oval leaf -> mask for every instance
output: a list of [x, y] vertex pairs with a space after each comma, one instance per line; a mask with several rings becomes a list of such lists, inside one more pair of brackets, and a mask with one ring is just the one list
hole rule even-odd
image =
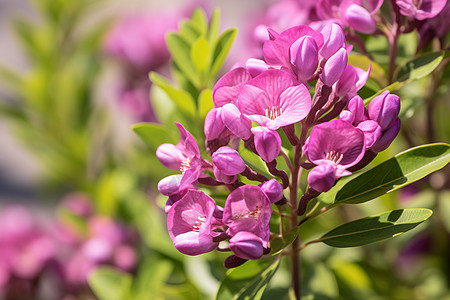
[[152, 151], [156, 151], [159, 146], [164, 143], [169, 143], [176, 144], [176, 141], [171, 132], [167, 130], [167, 128], [158, 124], [150, 123], [139, 123], [132, 126], [133, 131], [150, 147]]
[[213, 78], [217, 73], [223, 64], [231, 47], [237, 33], [237, 29], [232, 28], [225, 31], [220, 35], [217, 41], [213, 47], [212, 60], [210, 65], [209, 78]]
[[438, 52], [428, 53], [415, 58], [412, 60], [406, 63], [406, 65], [401, 68], [397, 76], [398, 81], [410, 81], [422, 78], [428, 75], [440, 64], [444, 57], [446, 51], [440, 51]]
[[208, 61], [208, 58], [210, 54], [210, 45], [208, 41], [205, 37], [201, 36], [195, 41], [195, 42], [192, 46], [190, 54], [192, 62], [193, 62], [197, 70], [201, 73], [206, 69]]
[[279, 266], [280, 260], [278, 256], [276, 259], [269, 259], [251, 260], [240, 266], [229, 271], [222, 281], [216, 296], [216, 300], [229, 300], [231, 299], [236, 300], [251, 299], [255, 300], [260, 299], [270, 280]]
[[360, 246], [396, 236], [412, 229], [427, 219], [432, 215], [432, 210], [421, 208], [411, 208], [409, 209], [403, 209], [395, 210], [383, 213], [377, 216], [360, 219], [342, 225], [332, 230], [323, 236], [318, 240], [330, 246], [340, 248]]
[[368, 201], [395, 190], [418, 180], [433, 172], [442, 168], [450, 162], [450, 145], [442, 143], [433, 144], [424, 145], [409, 149], [384, 162], [370, 170], [362, 174], [345, 184], [335, 197], [335, 202], [356, 204]]

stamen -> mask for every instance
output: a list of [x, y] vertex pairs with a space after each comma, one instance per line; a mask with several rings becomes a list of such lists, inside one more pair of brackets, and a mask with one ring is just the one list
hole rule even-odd
[[251, 217], [257, 219], [261, 213], [261, 206], [256, 206], [255, 210], [251, 211], [244, 212], [237, 216], [232, 219], [234, 220], [238, 220], [244, 218], [249, 218]]
[[280, 116], [282, 111], [281, 107], [277, 106], [271, 107], [270, 105], [268, 108], [267, 106], [265, 113], [267, 118], [272, 119], [270, 120], [274, 120], [279, 116]]
[[200, 228], [205, 222], [207, 218], [206, 216], [198, 216], [198, 217], [193, 226], [193, 231], [198, 232], [199, 232]]
[[330, 151], [330, 152], [326, 154], [326, 159], [335, 162], [333, 163], [338, 164], [342, 161], [343, 157], [343, 154], [341, 154], [333, 150]]
[[180, 171], [184, 173], [186, 170], [190, 169], [190, 167], [191, 157], [190, 159], [189, 157], [182, 161], [182, 162], [180, 166]]

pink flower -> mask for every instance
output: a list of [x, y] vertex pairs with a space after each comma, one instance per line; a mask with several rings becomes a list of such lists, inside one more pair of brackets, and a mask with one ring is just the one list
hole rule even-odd
[[212, 223], [216, 221], [213, 215], [216, 208], [215, 201], [210, 197], [201, 191], [190, 190], [183, 198], [174, 204], [168, 212], [167, 223], [169, 234], [177, 250], [184, 254], [191, 255], [197, 255], [209, 252], [213, 250], [217, 247], [218, 243], [213, 241], [213, 237], [219, 235], [213, 231]]
[[243, 86], [237, 104], [240, 111], [253, 121], [272, 130], [298, 122], [304, 119], [310, 111], [311, 105], [311, 98], [308, 89], [303, 85], [294, 85], [294, 81], [288, 73], [278, 70], [269, 70], [256, 77]]
[[261, 238], [263, 247], [267, 248], [267, 246], [270, 236], [269, 222], [272, 211], [270, 207], [271, 203], [267, 196], [260, 187], [251, 185], [244, 185], [230, 193], [226, 201], [223, 214], [223, 223], [229, 227], [227, 233], [233, 237], [242, 231], [249, 232]]
[[448, 0], [422, 0], [418, 1], [412, 0], [396, 0], [396, 4], [400, 7], [400, 13], [405, 16], [414, 18], [418, 20], [423, 20], [435, 17], [442, 11], [446, 4]]

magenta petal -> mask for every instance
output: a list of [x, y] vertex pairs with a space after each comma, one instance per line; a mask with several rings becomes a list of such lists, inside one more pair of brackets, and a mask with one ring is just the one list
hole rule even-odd
[[378, 122], [381, 127], [383, 131], [387, 129], [397, 117], [400, 111], [400, 99], [397, 95], [391, 94], [387, 91], [386, 91], [374, 98], [372, 100], [369, 104], [369, 108], [368, 111], [370, 119]]
[[325, 63], [321, 77], [322, 80], [326, 85], [331, 86], [340, 78], [344, 71], [347, 65], [348, 55], [346, 49], [342, 48], [332, 56]]
[[335, 84], [335, 93], [338, 97], [342, 97], [348, 93], [355, 85], [357, 79], [357, 75], [356, 71], [354, 67], [350, 65], [347, 65], [342, 75], [339, 79]]
[[339, 118], [339, 119], [343, 120], [352, 124], [355, 120], [355, 117], [353, 113], [347, 110], [344, 110], [340, 113]]
[[349, 111], [353, 114], [354, 118], [354, 122], [357, 123], [364, 121], [368, 117], [365, 117], [365, 113], [366, 109], [364, 105], [364, 102], [361, 97], [357, 95], [358, 96], [355, 96], [351, 99], [350, 100], [347, 106]]
[[158, 147], [156, 151], [156, 155], [159, 161], [166, 167], [173, 170], [179, 170], [181, 165], [182, 161], [186, 158], [180, 150], [179, 148], [172, 144], [163, 144]]
[[357, 125], [357, 128], [363, 131], [364, 135], [365, 143], [366, 150], [367, 149], [373, 146], [375, 142], [377, 142], [381, 135], [381, 128], [378, 124], [378, 123], [372, 120], [368, 120], [362, 122]]
[[245, 66], [251, 76], [251, 77], [255, 77], [259, 75], [265, 71], [268, 70], [268, 66], [263, 60], [252, 58], [251, 58], [247, 60]]
[[336, 179], [335, 176], [335, 166], [328, 164], [323, 164], [315, 167], [309, 172], [307, 180], [310, 187], [319, 192], [326, 192], [331, 189], [334, 185]]
[[376, 143], [372, 146], [372, 150], [376, 152], [379, 152], [383, 151], [388, 148], [398, 134], [400, 130], [401, 125], [401, 121], [398, 117], [386, 131], [382, 133], [382, 135]]
[[351, 4], [347, 9], [345, 13], [345, 18], [351, 27], [360, 32], [367, 34], [371, 34], [375, 32], [376, 28], [376, 23], [369, 12], [364, 8], [356, 4]]
[[260, 237], [263, 241], [263, 246], [267, 248], [267, 243], [270, 237], [269, 221], [272, 211], [270, 207], [270, 202], [265, 193], [258, 186], [250, 185], [244, 185], [230, 193], [225, 204], [223, 216], [223, 223], [229, 227], [228, 232], [232, 237], [241, 231], [245, 231], [250, 232]]
[[233, 175], [227, 175], [222, 172], [219, 168], [215, 167], [214, 168], [214, 175], [217, 181], [221, 182], [225, 184], [231, 184], [237, 180], [237, 176]]
[[289, 87], [281, 94], [279, 102], [281, 109], [281, 115], [275, 119], [276, 129], [280, 127], [296, 123], [302, 120], [307, 116], [310, 111], [311, 107], [311, 97], [309, 92], [307, 88], [302, 84], [301, 85]]
[[298, 79], [303, 82], [307, 82], [313, 75], [317, 69], [319, 60], [318, 59], [318, 48], [316, 43], [314, 39], [310, 36], [305, 36], [300, 38], [291, 45], [290, 50], [291, 63], [295, 66], [297, 71]]
[[198, 157], [200, 156], [200, 152], [197, 144], [195, 140], [191, 134], [185, 129], [183, 125], [179, 123], [175, 123], [178, 128], [180, 132], [180, 140], [176, 147], [180, 147], [180, 143], [184, 148], [184, 152], [185, 156], [190, 157]]
[[164, 178], [159, 181], [158, 185], [158, 189], [160, 193], [166, 196], [169, 196], [177, 193], [179, 190], [180, 185], [181, 181], [183, 175], [179, 174], [175, 175], [171, 175]]
[[328, 160], [327, 157], [330, 153], [333, 158], [337, 158], [342, 155], [342, 156], [337, 164], [347, 168], [359, 162], [365, 153], [364, 136], [363, 132], [347, 122], [342, 120], [337, 119], [317, 125], [312, 130], [308, 141], [307, 150], [307, 154], [310, 161], [318, 165], [323, 163]]
[[245, 170], [246, 166], [243, 160], [240, 156], [238, 152], [230, 147], [225, 146], [220, 148], [215, 152], [213, 153], [212, 157], [212, 161], [215, 167], [219, 169], [226, 175], [235, 175], [240, 173]]
[[370, 64], [368, 69], [369, 70], [365, 71], [363, 69], [356, 67], [353, 68], [355, 69], [357, 76], [357, 80], [355, 84], [354, 89], [350, 90], [356, 93], [358, 91], [365, 85], [370, 75], [372, 67], [372, 64]]
[[219, 106], [219, 108], [214, 108], [209, 111], [205, 118], [204, 130], [205, 136], [207, 140], [213, 140], [217, 138], [222, 132], [224, 128], [224, 125], [222, 119], [222, 110]]
[[271, 179], [267, 181], [266, 181], [259, 185], [259, 186], [265, 193], [269, 199], [271, 203], [275, 203], [283, 198], [283, 188], [281, 184], [275, 179]]
[[246, 68], [241, 67], [232, 70], [227, 73], [219, 79], [214, 87], [213, 92], [213, 97], [214, 103], [216, 107], [220, 107], [228, 103], [235, 103], [238, 97], [240, 89], [247, 81], [251, 79], [251, 75]]
[[333, 55], [341, 48], [345, 47], [345, 36], [343, 31], [340, 25], [333, 23], [329, 23], [323, 28], [321, 32], [324, 37], [324, 44], [319, 53], [326, 59], [328, 59]]
[[263, 90], [250, 84], [245, 84], [242, 89], [238, 101], [238, 105], [239, 109], [243, 114], [250, 115], [264, 115], [266, 107], [272, 106], [272, 102], [269, 95]]
[[282, 92], [288, 88], [294, 85], [294, 81], [291, 75], [287, 72], [275, 69], [269, 69], [263, 73], [248, 82], [247, 84], [254, 86], [264, 91], [272, 102], [277, 101]]
[[261, 258], [263, 252], [262, 239], [258, 236], [250, 232], [240, 231], [229, 240], [229, 247], [235, 254], [237, 256], [244, 259], [255, 260]]
[[212, 241], [214, 233], [211, 227], [211, 223], [213, 220], [213, 215], [215, 208], [215, 204], [214, 200], [203, 192], [199, 191], [190, 190], [183, 198], [174, 204], [168, 212], [167, 223], [169, 234], [176, 248], [182, 253], [189, 255], [197, 255], [211, 251], [217, 247], [218, 243]]
[[260, 126], [250, 129], [254, 135], [254, 141], [255, 147], [258, 153], [265, 162], [270, 162], [274, 160], [280, 154], [281, 148], [281, 139], [278, 133], [265, 127]]
[[251, 135], [251, 122], [249, 119], [242, 115], [238, 108], [233, 104], [227, 104], [222, 107], [222, 120], [224, 124], [233, 134], [242, 139], [247, 140]]

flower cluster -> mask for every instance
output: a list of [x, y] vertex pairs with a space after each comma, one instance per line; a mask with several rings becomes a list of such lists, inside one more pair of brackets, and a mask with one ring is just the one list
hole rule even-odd
[[[283, 154], [293, 173], [302, 167], [310, 170], [308, 177], [308, 190], [300, 201], [298, 213], [303, 214], [305, 208], [303, 202], [331, 189], [339, 178], [365, 166], [381, 151], [387, 148], [399, 132], [400, 122], [398, 115], [400, 107], [399, 97], [386, 91], [375, 97], [367, 109], [357, 93], [368, 80], [370, 68], [366, 71], [348, 64], [348, 48], [341, 25], [329, 23], [319, 32], [306, 25], [296, 26], [280, 33], [268, 29], [270, 39], [263, 44], [264, 60], [252, 59], [226, 73], [216, 84], [213, 90], [214, 107], [206, 116], [204, 127], [207, 151], [211, 156], [211, 162], [203, 158], [198, 146], [192, 135], [182, 125], [177, 123], [181, 138], [177, 145], [163, 144], [156, 151], [157, 158], [168, 168], [181, 171], [180, 175], [172, 175], [161, 180], [158, 185], [159, 191], [169, 197], [166, 207], [168, 230], [175, 246], [180, 252], [190, 255], [198, 255], [218, 248], [233, 251], [233, 255], [226, 260], [225, 265], [229, 267], [235, 266], [249, 259], [258, 259], [269, 249], [271, 205], [285, 203], [283, 190], [294, 186], [285, 171], [277, 169], [277, 157]], [[239, 140], [266, 163], [268, 170], [275, 177], [270, 179], [245, 164], [238, 151]], [[223, 208], [217, 205], [212, 198], [198, 188], [199, 184], [212, 186], [225, 185], [230, 191]], [[292, 162], [282, 150], [281, 134], [285, 134], [296, 153]], [[245, 184], [241, 181], [244, 177], [259, 184]], [[229, 248], [224, 248], [218, 244], [228, 239]], [[311, 98], [311, 85], [315, 85], [314, 93]]]

